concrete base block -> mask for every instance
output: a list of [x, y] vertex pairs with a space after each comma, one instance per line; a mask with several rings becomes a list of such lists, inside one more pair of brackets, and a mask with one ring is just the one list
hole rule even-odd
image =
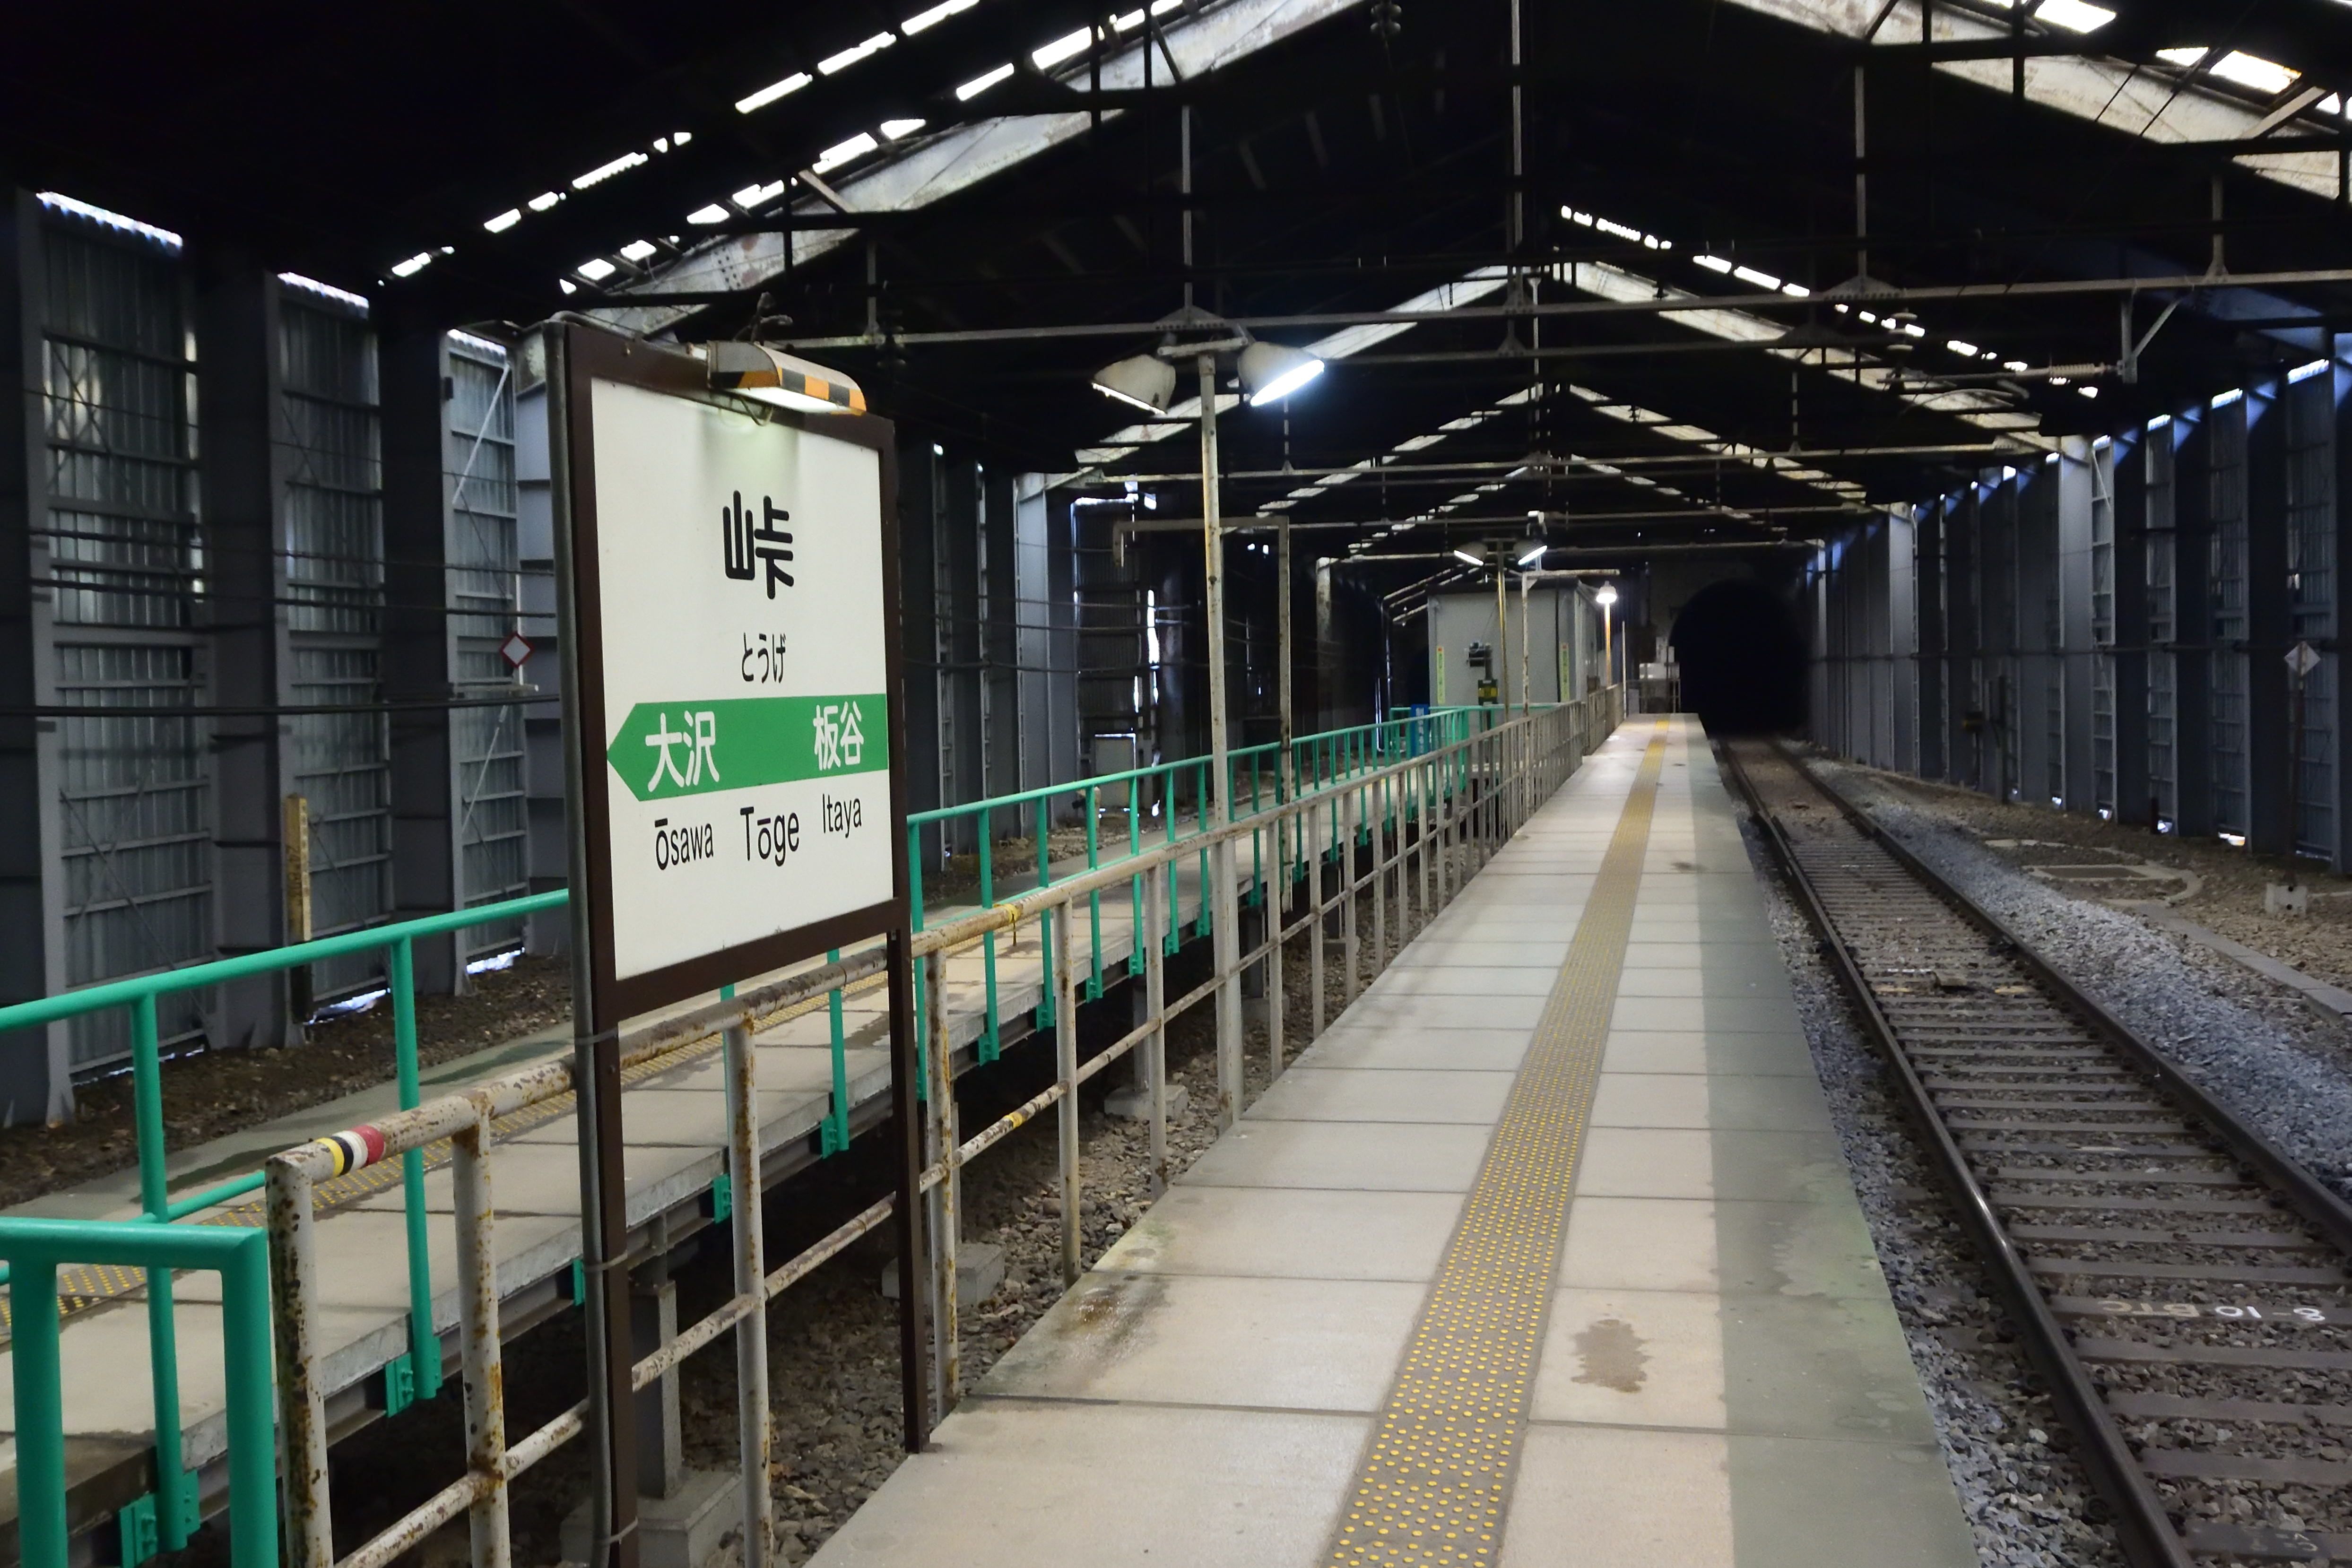
[[[1003, 1250], [999, 1245], [965, 1240], [959, 1245], [957, 1255], [957, 1297], [960, 1307], [967, 1308], [982, 1304], [992, 1297], [1003, 1283], [1005, 1271]], [[898, 1262], [895, 1257], [883, 1270], [880, 1291], [886, 1300], [899, 1300]]]
[[2310, 891], [2306, 883], [2291, 886], [2270, 883], [2264, 888], [2264, 908], [2267, 915], [2304, 915], [2308, 914]]
[[[1150, 1113], [1149, 1091], [1130, 1083], [1111, 1091], [1104, 1102], [1106, 1113], [1118, 1118], [1141, 1121], [1149, 1119]], [[1166, 1114], [1172, 1120], [1183, 1114], [1189, 1107], [1189, 1091], [1171, 1082], [1166, 1089]]]
[[[743, 1511], [741, 1476], [739, 1472], [686, 1469], [677, 1492], [669, 1498], [639, 1498], [639, 1562], [643, 1568], [711, 1568], [730, 1548], [737, 1548]], [[561, 1550], [566, 1562], [585, 1563], [589, 1551], [589, 1521], [585, 1503], [567, 1515], [560, 1532]]]

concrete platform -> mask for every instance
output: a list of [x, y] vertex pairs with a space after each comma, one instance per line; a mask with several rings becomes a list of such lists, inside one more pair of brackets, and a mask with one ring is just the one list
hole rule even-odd
[[[1329, 1563], [1395, 1416], [1396, 1389], [1452, 1320], [1429, 1319], [1512, 1134], [1513, 1089], [1559, 1051], [1576, 986], [1554, 987], [1587, 913], [1612, 921], [1613, 998], [1583, 997], [1589, 1064], [1564, 1133], [1574, 1154], [1549, 1220], [1552, 1263], [1523, 1284], [1530, 1367], [1496, 1452], [1503, 1506], [1489, 1535], [1449, 1558], [1402, 1539], [1341, 1560], [1673, 1568], [1959, 1568], [1977, 1560], [1837, 1146], [1729, 802], [1694, 722], [1664, 724], [1646, 841], [1608, 860], [1659, 725], [1637, 718], [1608, 743], [1415, 944], [1011, 1353], [815, 1558], [822, 1568], [929, 1564], [1300, 1564]], [[1432, 1487], [1467, 1490], [1457, 1443], [1427, 1472]]]

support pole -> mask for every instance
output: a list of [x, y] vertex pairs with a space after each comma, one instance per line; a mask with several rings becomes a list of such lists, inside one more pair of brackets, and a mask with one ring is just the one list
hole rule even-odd
[[[1223, 825], [1229, 815], [1229, 706], [1225, 641], [1224, 580], [1217, 457], [1215, 363], [1213, 354], [1196, 357], [1200, 402], [1204, 552], [1205, 641], [1210, 679], [1211, 779], [1202, 805], [1202, 826]], [[1238, 961], [1238, 914], [1233, 873], [1234, 853], [1231, 840], [1220, 840], [1211, 852], [1209, 873], [1213, 885], [1202, 896], [1212, 913], [1213, 951], [1217, 984], [1216, 1023], [1220, 1126], [1231, 1127], [1241, 1110], [1243, 1032]]]
[[[1268, 947], [1266, 964], [1268, 1054], [1270, 1078], [1283, 1068], [1286, 1001], [1283, 935], [1291, 884], [1289, 835], [1303, 827], [1303, 819], [1277, 819], [1266, 902]], [[1276, 774], [1277, 801], [1286, 805], [1296, 798], [1293, 682], [1292, 533], [1286, 517], [1276, 527], [1277, 684], [1279, 741]]]

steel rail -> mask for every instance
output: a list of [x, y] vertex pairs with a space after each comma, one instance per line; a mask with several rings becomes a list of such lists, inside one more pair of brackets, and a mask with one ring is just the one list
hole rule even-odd
[[[2032, 1357], [2050, 1385], [2054, 1405], [2083, 1442], [2085, 1465], [2101, 1494], [2116, 1511], [2118, 1538], [2133, 1568], [2195, 1568], [2157, 1494], [2105, 1411], [2103, 1400], [1992, 1204], [1898, 1040], [1896, 1028], [1881, 1009], [1858, 957], [1838, 928], [1781, 826], [1732, 747], [1717, 744], [1717, 755], [1734, 781], [1853, 1007], [1900, 1086], [1905, 1105], [1918, 1126], [1924, 1151], [2001, 1293]], [[1801, 774], [1826, 795], [1831, 792], [1800, 767]]]
[[[1884, 1010], [1864, 966], [1780, 821], [1733, 747], [1718, 750], [1851, 999], [1893, 1071], [1929, 1157], [2017, 1322], [2063, 1415], [2083, 1442], [2086, 1467], [2116, 1516], [2120, 1542], [2135, 1568], [2186, 1568], [2195, 1555], [2227, 1550], [2174, 1525], [2145, 1468], [2123, 1436], [2118, 1418], [2084, 1365], [2045, 1292], [1902, 1042], [1900, 1028]], [[1988, 949], [2025, 974], [2070, 1021], [2083, 1025], [2195, 1131], [2210, 1135], [2220, 1156], [2235, 1161], [2339, 1252], [2352, 1253], [2352, 1208], [2269, 1139], [2242, 1122], [1997, 917], [1925, 862], [1852, 800], [1781, 747], [1776, 753], [1803, 784], [1833, 805], [1844, 822], [1984, 940]]]

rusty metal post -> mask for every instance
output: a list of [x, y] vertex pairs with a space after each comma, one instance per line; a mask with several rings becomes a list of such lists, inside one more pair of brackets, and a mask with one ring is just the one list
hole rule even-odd
[[[1200, 807], [1202, 827], [1223, 827], [1231, 816], [1229, 710], [1223, 536], [1220, 507], [1214, 357], [1205, 353], [1196, 357], [1200, 402], [1204, 551], [1204, 639], [1209, 668], [1210, 789]], [[1231, 1127], [1240, 1111], [1243, 1032], [1238, 955], [1239, 912], [1234, 883], [1234, 855], [1231, 840], [1221, 840], [1211, 849], [1208, 871], [1213, 885], [1202, 889], [1202, 908], [1212, 921], [1220, 1126]]]
[[[761, 1301], [764, 1291], [763, 1218], [757, 1141], [756, 1053], [748, 1026], [739, 1025], [723, 1032], [730, 1127], [729, 1175], [731, 1212], [735, 1295]], [[744, 1491], [742, 1568], [763, 1568], [773, 1554], [772, 1500], [768, 1473], [772, 1447], [764, 1305], [738, 1323], [735, 1332], [738, 1387], [739, 1461]]]
[[[921, 1230], [922, 1129], [917, 1101], [917, 1053], [911, 977], [911, 934], [903, 924], [887, 936], [893, 1128], [898, 1143], [895, 1204], [900, 1302], [899, 1342], [901, 1365], [902, 1442], [908, 1452], [921, 1452], [928, 1441], [927, 1395], [931, 1382], [924, 1292], [915, 1288], [922, 1255]], [[944, 988], [931, 990], [932, 1012], [945, 1013]]]
[[1390, 790], [1388, 779], [1382, 778], [1372, 786], [1373, 797], [1371, 815], [1374, 920], [1374, 973], [1385, 968], [1389, 960], [1387, 883], [1390, 868], [1388, 831]]
[[1075, 1283], [1082, 1271], [1082, 1209], [1076, 1021], [1071, 989], [1068, 947], [1068, 919], [1054, 921], [1056, 1073], [1062, 1092], [1057, 1107], [1058, 1155], [1062, 1218], [1062, 1270], [1066, 1285]]
[[[1163, 1021], [1154, 1026], [1142, 1043], [1148, 1098], [1151, 1194], [1155, 1198], [1166, 1190], [1169, 1179], [1165, 1030]], [[1148, 1018], [1160, 1020], [1165, 1000], [1165, 977], [1161, 920], [1167, 894], [1160, 886], [1147, 887], [1143, 932], [1146, 956], [1145, 1002]], [[1171, 870], [1165, 863], [1148, 876], [1147, 881], [1168, 878]]]
[[[945, 955], [935, 952], [925, 957], [926, 996], [931, 999], [925, 1065], [930, 1147], [942, 1170], [941, 1178], [929, 1197], [927, 1213], [931, 1237], [931, 1277], [929, 1287], [934, 1313], [932, 1336], [937, 1363], [934, 1377], [937, 1416], [941, 1419], [961, 1401], [961, 1385], [959, 1284], [961, 1155], [959, 1117], [954, 1096], [952, 1053], [949, 1031]], [[1066, 921], [1056, 921], [1056, 932], [1066, 935]]]
[[[285, 909], [285, 939], [289, 945], [309, 942], [313, 935], [312, 876], [310, 867], [308, 798], [297, 792], [283, 796], [281, 834]], [[312, 971], [305, 964], [288, 970], [289, 1005], [293, 1026], [298, 1032], [306, 1025], [313, 1007]]]
[[1351, 1005], [1359, 994], [1358, 886], [1356, 845], [1362, 812], [1361, 787], [1349, 789], [1342, 800], [1339, 888], [1343, 977], [1343, 1005]]
[[488, 1095], [476, 1092], [476, 1122], [454, 1134], [454, 1202], [458, 1235], [458, 1291], [464, 1402], [469, 1468], [479, 1488], [468, 1511], [472, 1568], [510, 1568], [510, 1548], [504, 1408], [493, 1209], [489, 1166], [493, 1116]]
[[299, 1165], [281, 1154], [267, 1162], [267, 1197], [278, 1364], [277, 1373], [286, 1474], [284, 1539], [291, 1568], [333, 1568], [335, 1561], [328, 1464], [328, 1438], [316, 1329], [311, 1318], [319, 1303], [312, 1178]]

